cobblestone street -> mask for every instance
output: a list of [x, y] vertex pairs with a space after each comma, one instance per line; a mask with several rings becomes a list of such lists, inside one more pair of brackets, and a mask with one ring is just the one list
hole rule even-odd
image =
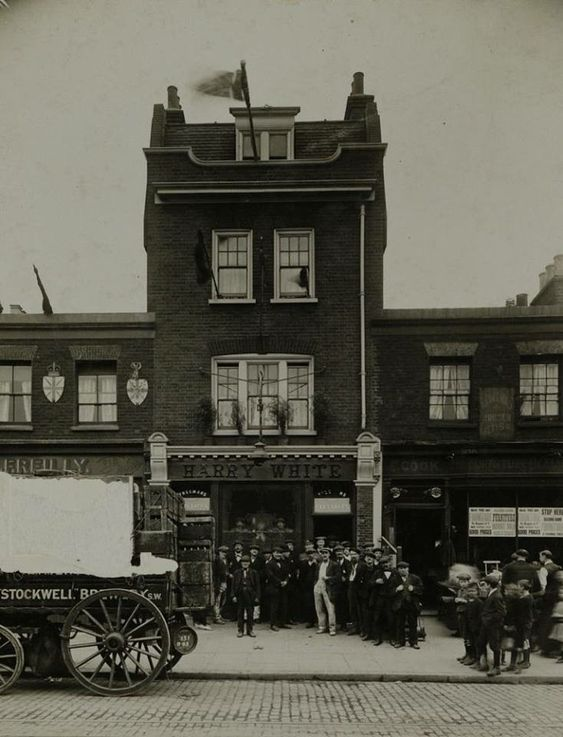
[[385, 737], [485, 737], [528, 737], [533, 733], [545, 737], [561, 737], [563, 730], [560, 707], [561, 687], [557, 685], [327, 682], [187, 681], [160, 681], [140, 697], [106, 698], [89, 695], [71, 681], [52, 684], [27, 681], [0, 698], [0, 736], [5, 737], [165, 737], [196, 734], [202, 737], [282, 737], [312, 736], [349, 737], [369, 735]]

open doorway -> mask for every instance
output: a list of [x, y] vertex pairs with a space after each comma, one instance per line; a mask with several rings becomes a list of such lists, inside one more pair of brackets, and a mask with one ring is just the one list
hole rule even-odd
[[437, 583], [446, 577], [447, 563], [444, 563], [444, 509], [430, 506], [405, 507], [396, 506], [395, 511], [395, 544], [402, 547], [402, 558], [410, 563], [411, 572], [421, 577], [424, 584], [423, 604], [427, 607], [436, 607], [438, 599], [438, 590]]

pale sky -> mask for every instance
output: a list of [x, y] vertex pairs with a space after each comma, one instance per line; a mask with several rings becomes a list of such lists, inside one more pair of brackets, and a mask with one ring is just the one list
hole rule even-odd
[[166, 85], [176, 84], [189, 122], [230, 121], [229, 101], [201, 96], [192, 87], [210, 71], [233, 70], [246, 58], [253, 105], [299, 105], [301, 120], [342, 118], [354, 71], [365, 72], [365, 91], [375, 95], [388, 148], [385, 165], [388, 218], [388, 245], [385, 263], [386, 307], [495, 306], [519, 292], [537, 293], [539, 273], [563, 247], [563, 0], [152, 0], [8, 0], [11, 9], [0, 9], [0, 303], [21, 303], [29, 313], [42, 310], [31, 264], [36, 262], [56, 312], [141, 311], [145, 309], [145, 258], [142, 233], [146, 170], [142, 147], [148, 145], [153, 103], [166, 103]]

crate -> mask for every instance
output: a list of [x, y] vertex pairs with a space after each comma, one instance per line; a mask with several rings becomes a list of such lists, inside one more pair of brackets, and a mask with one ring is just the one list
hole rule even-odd
[[139, 553], [143, 552], [147, 552], [157, 556], [177, 559], [177, 541], [175, 532], [168, 530], [148, 531], [144, 530], [137, 533], [137, 542], [136, 547]]
[[210, 547], [185, 547], [179, 544], [178, 549], [178, 562], [201, 561], [205, 561], [210, 562], [212, 559], [212, 552]]
[[213, 539], [214, 528], [213, 519], [207, 518], [200, 519], [193, 517], [195, 518], [182, 519], [178, 526], [178, 539], [184, 541], [196, 541], [208, 539]]
[[182, 605], [191, 609], [205, 609], [212, 605], [211, 587], [193, 586], [182, 586]]
[[212, 567], [210, 562], [195, 562], [180, 562], [178, 568], [178, 580], [181, 586], [210, 586], [212, 579]]

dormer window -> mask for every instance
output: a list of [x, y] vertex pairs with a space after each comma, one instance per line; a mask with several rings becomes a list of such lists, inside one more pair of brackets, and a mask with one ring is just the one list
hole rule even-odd
[[[252, 115], [257, 153], [260, 161], [290, 160], [294, 158], [294, 117], [299, 112], [299, 108], [252, 108]], [[237, 161], [252, 161], [254, 156], [247, 108], [231, 108], [231, 112], [234, 116], [237, 136]]]

